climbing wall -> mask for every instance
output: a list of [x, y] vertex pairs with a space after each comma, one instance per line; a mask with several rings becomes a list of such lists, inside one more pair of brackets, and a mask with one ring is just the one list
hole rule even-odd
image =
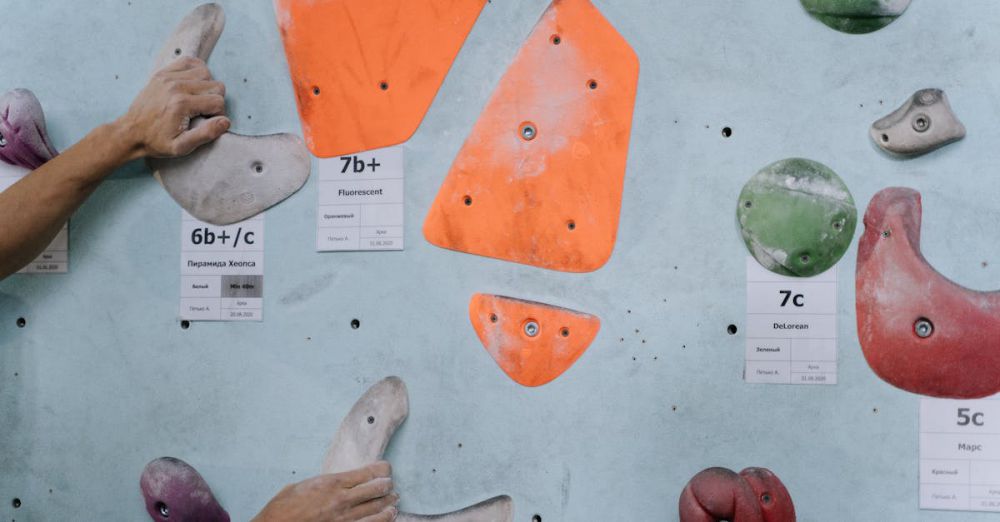
[[[863, 37], [836, 32], [811, 18], [796, 0], [701, 1], [669, 0], [593, 1], [637, 52], [641, 67], [617, 242], [608, 264], [592, 274], [562, 273], [444, 250], [425, 242], [420, 226], [459, 149], [508, 65], [549, 1], [497, 0], [487, 3], [416, 134], [405, 145], [405, 252], [315, 253], [317, 171], [301, 191], [268, 213], [263, 323], [193, 323], [183, 329], [177, 318], [181, 211], [138, 161], [116, 172], [71, 219], [69, 275], [16, 275], [0, 283], [0, 520], [145, 520], [137, 479], [146, 461], [166, 454], [198, 467], [234, 520], [247, 520], [283, 485], [318, 472], [326, 446], [344, 415], [366, 388], [388, 374], [401, 376], [409, 386], [410, 414], [387, 451], [406, 511], [441, 513], [502, 493], [515, 499], [515, 521], [677, 521], [677, 497], [691, 476], [708, 466], [767, 466], [788, 486], [801, 521], [974, 521], [995, 519], [985, 514], [918, 510], [918, 397], [882, 383], [865, 363], [856, 335], [854, 303], [855, 240], [839, 265], [839, 379], [835, 386], [795, 387], [743, 383], [747, 255], [733, 216], [742, 186], [759, 168], [785, 157], [807, 157], [833, 168], [849, 187], [861, 212], [884, 186], [910, 186], [924, 195], [923, 252], [944, 275], [975, 289], [1000, 287], [1000, 258], [997, 159], [1000, 34], [991, 27], [1000, 16], [1000, 2], [915, 2], [895, 24]], [[6, 0], [0, 89], [29, 87], [43, 103], [54, 145], [64, 150], [94, 126], [119, 116], [148, 78], [152, 57], [174, 26], [198, 2]], [[475, 292], [522, 297], [595, 314], [602, 326], [589, 350], [563, 376], [540, 388], [523, 388], [500, 371], [469, 324], [468, 302]], [[223, 1], [228, 25], [209, 63], [227, 85], [229, 113], [239, 133], [301, 132], [291, 83], [271, 1]], [[873, 145], [867, 127], [925, 86], [943, 88], [969, 132], [965, 140], [914, 160], [892, 160]]]

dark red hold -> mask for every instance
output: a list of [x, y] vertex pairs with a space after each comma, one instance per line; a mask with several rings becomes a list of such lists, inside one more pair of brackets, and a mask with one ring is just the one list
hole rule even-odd
[[147, 511], [154, 521], [187, 522], [230, 522], [230, 517], [215, 498], [209, 486], [198, 472], [184, 461], [170, 457], [162, 457], [152, 461], [144, 468], [140, 481], [140, 487], [144, 498]]
[[787, 490], [775, 474], [765, 468], [747, 468], [738, 474], [728, 469], [715, 467], [707, 469], [694, 476], [685, 487], [680, 497], [679, 510], [681, 522], [795, 522], [796, 518], [792, 500]]

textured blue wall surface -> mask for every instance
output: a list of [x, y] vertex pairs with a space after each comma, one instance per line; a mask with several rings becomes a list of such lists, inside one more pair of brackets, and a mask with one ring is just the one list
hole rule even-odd
[[[741, 382], [745, 339], [725, 331], [728, 324], [743, 325], [745, 309], [745, 251], [734, 226], [734, 208], [742, 185], [758, 168], [783, 157], [804, 156], [831, 166], [848, 183], [862, 212], [873, 193], [893, 184], [914, 187], [925, 196], [925, 256], [946, 275], [974, 288], [1000, 287], [999, 178], [996, 172], [1000, 78], [1000, 3], [988, 0], [916, 1], [902, 18], [882, 31], [861, 37], [838, 33], [809, 18], [796, 0], [595, 0], [599, 7], [636, 49], [642, 66], [618, 242], [609, 264], [593, 274], [563, 274], [436, 249], [422, 239], [419, 226], [458, 149], [510, 60], [546, 6], [548, 0], [495, 0], [486, 6], [421, 127], [406, 145], [406, 252], [315, 254], [316, 179], [267, 215], [265, 321], [259, 324], [195, 324], [185, 331], [177, 325], [180, 210], [138, 162], [113, 175], [71, 220], [71, 274], [15, 277], [0, 283], [0, 520], [144, 520], [137, 479], [146, 461], [165, 454], [182, 458], [199, 468], [236, 521], [248, 519], [284, 484], [317, 472], [327, 444], [350, 406], [369, 385], [388, 374], [400, 375], [410, 387], [411, 414], [388, 450], [405, 510], [439, 513], [503, 492], [514, 497], [519, 522], [537, 512], [550, 521], [676, 520], [677, 495], [691, 475], [708, 466], [767, 466], [786, 481], [802, 521], [987, 521], [994, 515], [918, 511], [917, 398], [878, 381], [863, 359], [855, 331], [853, 275], [856, 242], [840, 266], [840, 385], [827, 387], [752, 386]], [[120, 115], [147, 79], [154, 52], [195, 1], [105, 0], [87, 2], [4, 0], [0, 88], [30, 87], [42, 101], [56, 146], [66, 148], [92, 127]], [[467, 320], [467, 300], [476, 291], [513, 295], [596, 313], [604, 327], [587, 353], [561, 379], [539, 389], [523, 389], [504, 376], [481, 346]], [[224, 1], [228, 25], [209, 64], [226, 84], [234, 130], [241, 133], [300, 132], [290, 81], [270, 1]], [[922, 158], [901, 162], [882, 155], [868, 139], [867, 127], [921, 87], [943, 87], [969, 132], [965, 140]]]

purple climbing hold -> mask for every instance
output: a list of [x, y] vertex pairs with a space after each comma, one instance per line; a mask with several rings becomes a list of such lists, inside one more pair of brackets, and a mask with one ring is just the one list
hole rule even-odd
[[43, 110], [38, 100], [32, 92], [26, 89], [15, 89], [0, 95], [0, 161], [30, 169], [36, 169], [59, 153], [51, 145], [47, 135]]
[[184, 461], [170, 457], [161, 457], [150, 462], [143, 471], [140, 481], [140, 487], [144, 498], [147, 511], [154, 521], [189, 522], [230, 522], [230, 517], [215, 498], [209, 486], [198, 472]]

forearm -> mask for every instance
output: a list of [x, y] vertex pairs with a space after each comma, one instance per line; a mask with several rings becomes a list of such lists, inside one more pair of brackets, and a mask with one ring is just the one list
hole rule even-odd
[[32, 261], [47, 247], [66, 221], [109, 173], [126, 162], [140, 156], [141, 150], [123, 125], [113, 123], [96, 128], [77, 144], [30, 173], [0, 194], [0, 279], [4, 278]]

